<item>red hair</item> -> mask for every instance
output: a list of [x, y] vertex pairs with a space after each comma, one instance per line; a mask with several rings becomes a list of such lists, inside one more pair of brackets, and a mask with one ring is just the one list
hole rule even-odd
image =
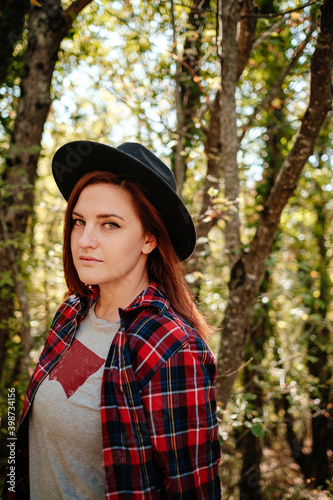
[[174, 310], [189, 322], [197, 331], [201, 337], [206, 338], [210, 332], [210, 328], [194, 302], [192, 294], [184, 278], [183, 266], [173, 248], [166, 228], [157, 210], [149, 201], [144, 193], [143, 188], [131, 181], [112, 173], [103, 171], [94, 171], [84, 175], [76, 184], [70, 196], [65, 214], [63, 258], [65, 279], [68, 287], [67, 297], [73, 293], [83, 296], [87, 296], [91, 293], [89, 287], [80, 280], [73, 262], [71, 249], [72, 212], [83, 189], [87, 186], [92, 184], [103, 183], [116, 185], [127, 191], [131, 195], [133, 203], [145, 231], [155, 236], [157, 241], [157, 247], [148, 255], [147, 266], [148, 277], [151, 283], [155, 282], [160, 290], [170, 302]]

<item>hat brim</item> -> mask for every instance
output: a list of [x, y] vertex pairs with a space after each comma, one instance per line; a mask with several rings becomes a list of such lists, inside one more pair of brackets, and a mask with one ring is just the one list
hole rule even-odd
[[89, 172], [99, 170], [117, 174], [140, 185], [149, 200], [159, 212], [166, 227], [175, 252], [182, 262], [186, 260], [194, 251], [196, 240], [196, 232], [191, 216], [180, 198], [167, 182], [135, 157], [122, 150], [96, 142], [88, 141], [74, 141], [64, 145], [55, 153], [52, 163], [52, 170], [55, 181], [61, 193], [67, 201], [75, 185], [82, 176]]

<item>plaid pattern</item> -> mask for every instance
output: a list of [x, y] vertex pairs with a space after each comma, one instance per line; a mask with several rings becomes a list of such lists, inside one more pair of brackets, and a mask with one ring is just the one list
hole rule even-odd
[[[220, 452], [215, 411], [215, 392], [214, 385], [216, 370], [214, 357], [206, 345], [183, 319], [173, 311], [169, 303], [154, 285], [150, 285], [127, 309], [121, 311], [121, 328], [112, 343], [105, 365], [102, 385], [101, 408], [106, 499], [221, 499], [218, 467]], [[68, 349], [74, 337], [77, 326], [97, 298], [98, 290], [94, 289], [89, 300], [72, 296], [60, 307], [52, 323], [48, 339], [29, 386], [17, 436], [18, 466], [16, 494], [4, 491], [4, 499], [29, 499], [28, 459], [28, 420], [27, 415], [38, 386]]]

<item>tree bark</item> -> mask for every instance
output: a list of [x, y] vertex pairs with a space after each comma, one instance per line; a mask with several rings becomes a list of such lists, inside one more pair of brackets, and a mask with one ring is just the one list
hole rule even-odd
[[221, 75], [222, 79], [221, 102], [221, 144], [222, 152], [221, 163], [223, 164], [225, 185], [225, 197], [232, 207], [227, 212], [225, 216], [225, 234], [228, 235], [225, 239], [225, 250], [228, 255], [230, 266], [235, 261], [235, 252], [240, 246], [240, 234], [239, 205], [238, 201], [239, 195], [239, 180], [237, 159], [237, 155], [239, 148], [239, 144], [237, 135], [235, 90], [237, 81], [237, 27], [240, 16], [242, 1], [227, 0], [222, 2], [222, 62]]
[[[309, 103], [298, 132], [295, 137], [294, 144], [277, 177], [266, 202], [248, 253], [243, 251], [232, 267], [230, 283], [230, 293], [225, 316], [221, 330], [221, 340], [218, 358], [218, 371], [220, 375], [217, 384], [217, 393], [219, 402], [225, 407], [231, 394], [232, 386], [243, 359], [243, 350], [249, 314], [264, 275], [266, 261], [269, 256], [282, 212], [294, 190], [305, 163], [312, 152], [321, 127], [326, 116], [331, 107], [332, 95], [333, 41], [333, 0], [328, 0], [321, 6], [321, 26], [311, 64], [311, 78]], [[237, 227], [233, 230], [236, 235], [238, 231]]]

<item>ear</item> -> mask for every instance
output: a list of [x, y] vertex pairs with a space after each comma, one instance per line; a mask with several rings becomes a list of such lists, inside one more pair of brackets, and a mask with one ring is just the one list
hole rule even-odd
[[142, 249], [142, 253], [146, 255], [147, 255], [153, 251], [157, 245], [156, 237], [153, 235], [149, 233], [148, 232], [145, 236], [145, 241]]

